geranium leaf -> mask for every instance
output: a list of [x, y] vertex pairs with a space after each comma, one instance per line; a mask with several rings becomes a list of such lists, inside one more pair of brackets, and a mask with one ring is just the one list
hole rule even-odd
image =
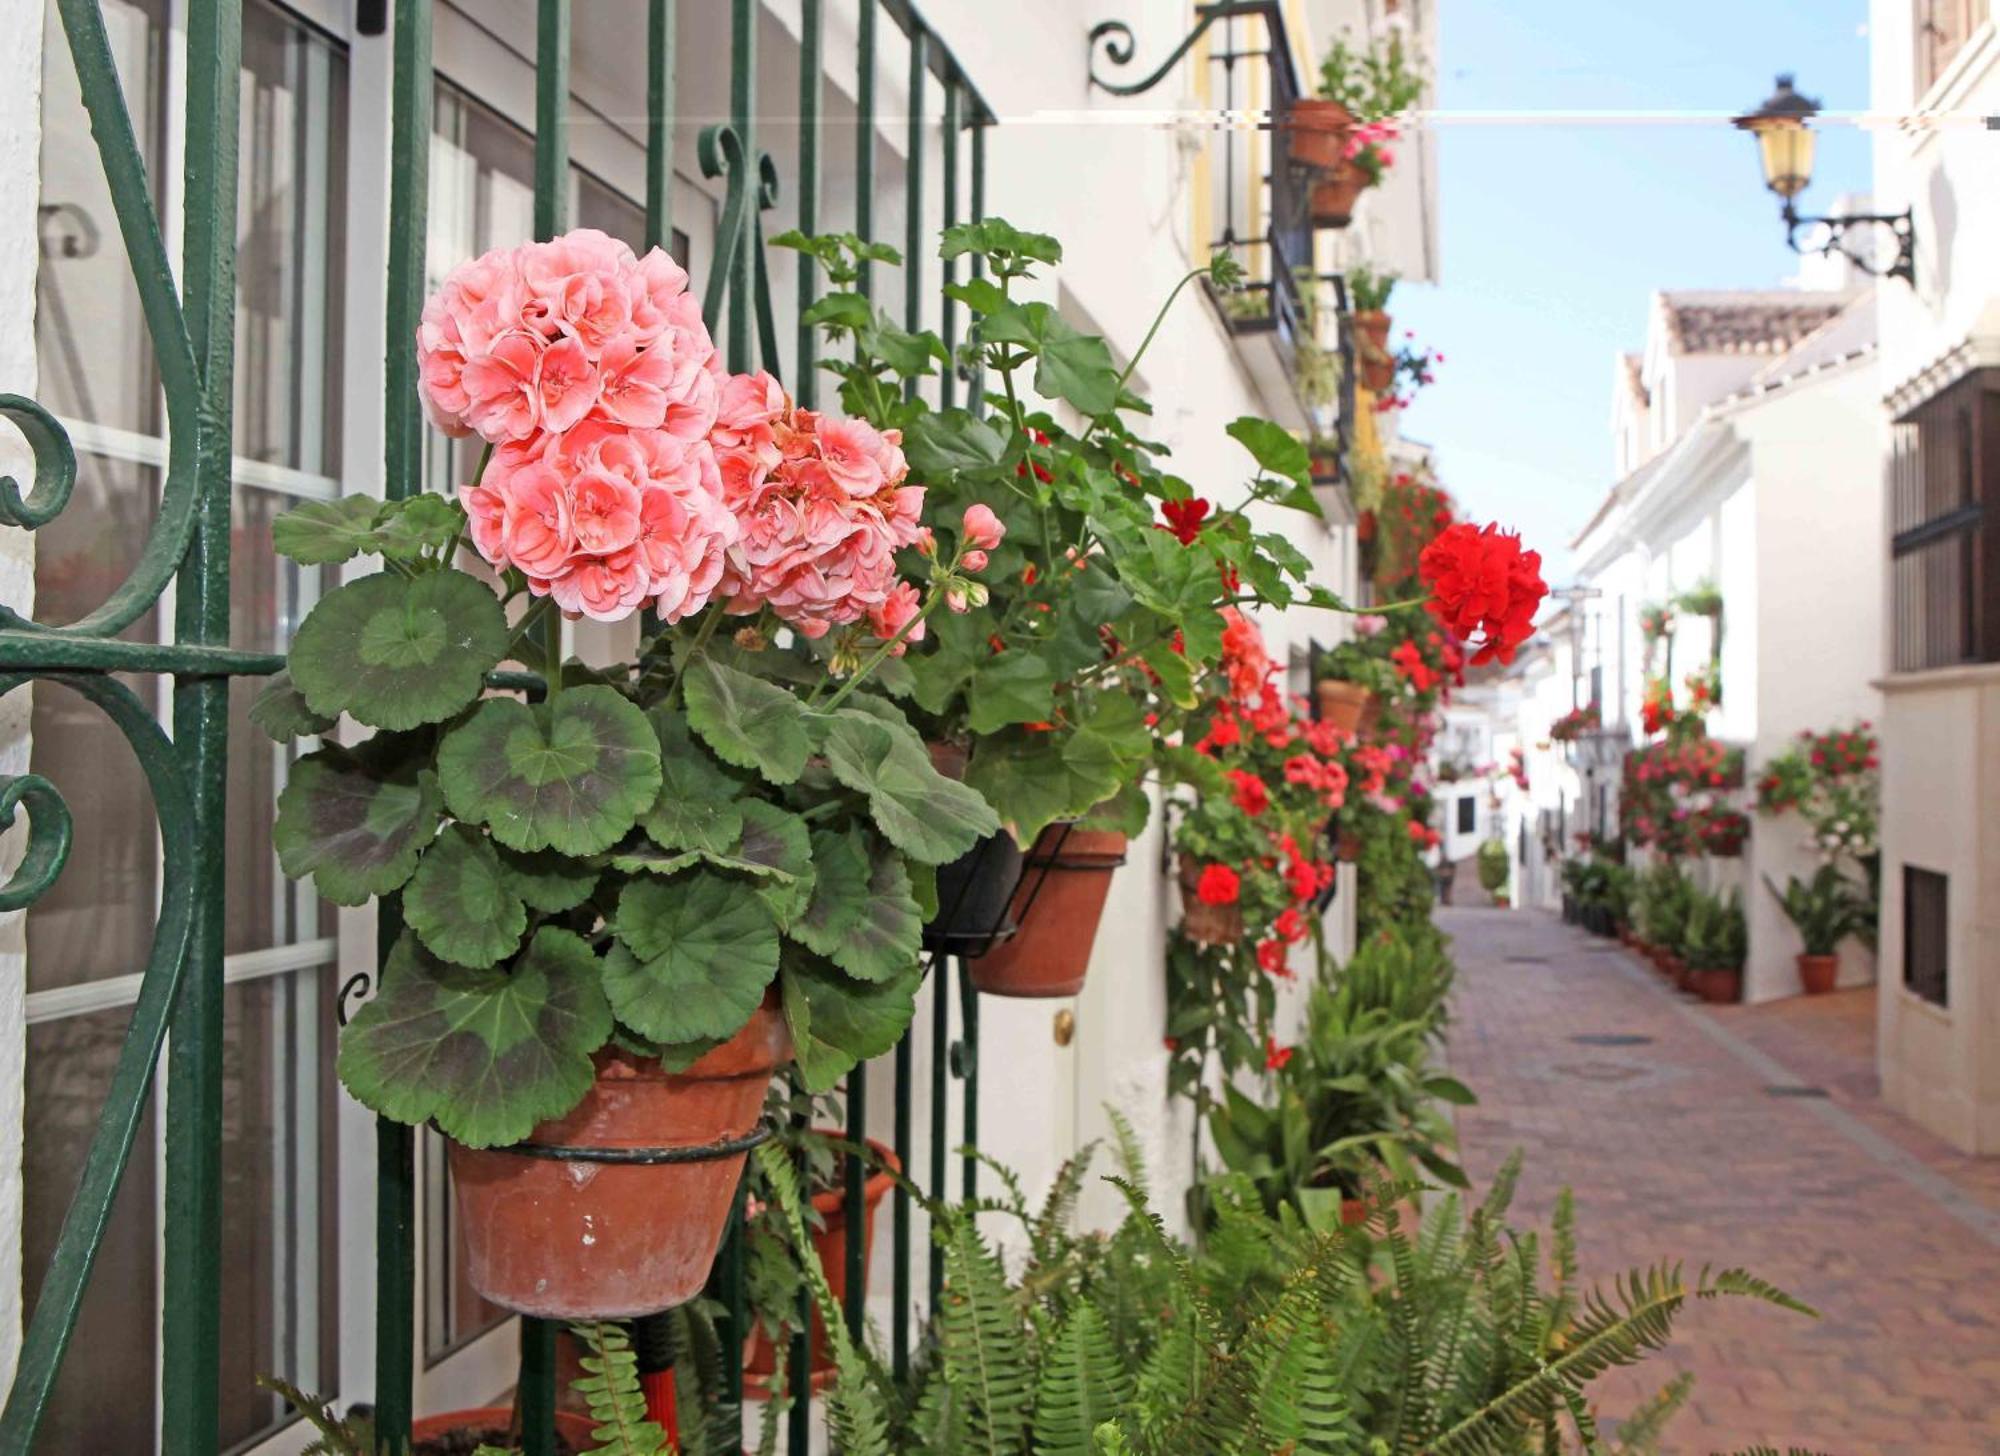
[[303, 565], [336, 565], [375, 549], [374, 528], [384, 502], [366, 495], [349, 495], [334, 500], [305, 502], [291, 508], [271, 523], [272, 550]]
[[499, 857], [510, 887], [529, 907], [544, 914], [561, 914], [583, 903], [596, 887], [600, 872], [592, 866], [552, 851], [528, 853], [501, 849]]
[[[1287, 430], [1272, 421], [1252, 416], [1237, 418], [1226, 427], [1226, 433], [1244, 445], [1249, 450], [1260, 469], [1290, 480], [1302, 488], [1309, 486], [1311, 467], [1310, 455], [1305, 445]], [[1317, 511], [1316, 501], [1312, 509]]]
[[339, 905], [359, 905], [400, 888], [414, 872], [420, 852], [434, 835], [441, 808], [439, 785], [417, 746], [396, 735], [383, 735], [354, 751], [333, 744], [300, 758], [289, 770], [286, 786], [278, 797], [274, 842], [283, 871], [294, 879], [312, 876], [319, 895]]
[[946, 863], [969, 850], [976, 841], [999, 827], [997, 816], [976, 790], [937, 773], [922, 742], [912, 733], [899, 731], [869, 714], [843, 709], [825, 721], [822, 745], [830, 768], [842, 785], [868, 795], [871, 818], [889, 841], [915, 859], [932, 864]]
[[782, 929], [803, 912], [813, 892], [815, 869], [808, 826], [801, 817], [777, 805], [751, 799], [741, 805], [743, 826], [740, 839], [733, 848], [733, 858], [749, 872], [763, 876], [766, 880], [756, 891]]
[[1013, 650], [991, 659], [974, 673], [967, 691], [967, 726], [974, 735], [991, 733], [1010, 724], [1048, 720], [1052, 716], [1055, 675], [1046, 660], [1031, 651]]
[[796, 781], [811, 751], [800, 702], [789, 690], [702, 656], [689, 663], [684, 682], [689, 725], [723, 762], [755, 770], [774, 783], [787, 784]]
[[780, 979], [784, 1006], [801, 1082], [810, 1092], [829, 1092], [847, 1072], [860, 1062], [891, 1050], [913, 1017], [916, 990], [922, 979], [921, 966], [913, 961], [902, 974], [873, 984], [854, 981], [820, 959], [799, 951], [789, 956]]
[[486, 672], [498, 664], [507, 649], [509, 633], [501, 605], [487, 584], [457, 571], [438, 571], [414, 577], [385, 574], [366, 577], [335, 589], [316, 604], [297, 632], [289, 657], [290, 672], [313, 714], [328, 718], [346, 712], [367, 725], [404, 730], [450, 718], [479, 696]]
[[320, 735], [331, 731], [336, 725], [336, 720], [318, 715], [311, 711], [287, 671], [282, 670], [269, 679], [248, 711], [249, 721], [274, 741], [283, 744], [301, 737]]
[[901, 855], [886, 852], [874, 859], [859, 918], [828, 955], [840, 969], [859, 980], [873, 982], [888, 980], [917, 962], [921, 952], [921, 937], [924, 918], [911, 891], [910, 878]]
[[518, 947], [527, 925], [526, 904], [513, 886], [490, 839], [466, 824], [448, 826], [424, 853], [404, 895], [404, 918], [434, 956], [457, 965], [481, 969], [509, 957]]
[[377, 519], [371, 549], [378, 551], [386, 560], [417, 562], [446, 550], [457, 540], [465, 524], [464, 510], [457, 502], [433, 493], [423, 493], [383, 505]]
[[543, 927], [514, 966], [481, 970], [452, 966], [433, 958], [409, 933], [400, 938], [384, 971], [380, 993], [358, 1012], [341, 1037], [337, 1066], [342, 1081], [360, 1103], [396, 1121], [416, 1125], [434, 1119], [446, 1134], [471, 1148], [518, 1143], [541, 1122], [572, 1110], [594, 1079], [592, 1055], [612, 1033], [612, 1017], [600, 985], [597, 960], [581, 936]]
[[604, 863], [615, 869], [629, 873], [648, 873], [660, 875], [670, 875], [704, 860], [704, 856], [696, 850], [669, 851], [650, 846], [616, 852], [605, 857]]
[[1106, 784], [1067, 763], [1058, 735], [1011, 732], [981, 739], [975, 744], [965, 781], [989, 801], [1018, 842], [1030, 843], [1048, 823], [1079, 815], [1118, 788], [1116, 780]]
[[621, 893], [612, 924], [618, 939], [604, 965], [604, 987], [619, 1020], [642, 1035], [663, 1043], [731, 1036], [748, 1021], [778, 968], [779, 934], [769, 912], [748, 884], [707, 870], [668, 879], [646, 878], [631, 882]]
[[807, 910], [788, 927], [789, 935], [822, 956], [831, 956], [863, 916], [869, 883], [868, 835], [858, 825], [844, 830], [820, 829], [810, 835], [815, 877]]
[[439, 774], [447, 803], [456, 817], [487, 826], [501, 845], [526, 852], [551, 848], [569, 856], [593, 854], [611, 848], [653, 803], [662, 782], [658, 741], [644, 713], [610, 686], [585, 686], [564, 691], [554, 702], [531, 706], [514, 699], [488, 699], [443, 737], [438, 756]]
[[650, 839], [668, 850], [692, 849], [725, 854], [741, 836], [744, 821], [733, 801], [744, 787], [691, 738], [684, 714], [657, 706], [648, 713], [661, 750], [662, 790], [641, 824]]
[[976, 470], [996, 465], [1007, 451], [1004, 439], [992, 426], [960, 409], [921, 415], [911, 422], [903, 444], [913, 473], [918, 479], [939, 480], [960, 471]]

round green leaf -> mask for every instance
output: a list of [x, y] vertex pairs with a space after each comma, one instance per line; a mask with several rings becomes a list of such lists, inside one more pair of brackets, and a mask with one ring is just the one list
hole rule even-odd
[[350, 495], [327, 501], [309, 501], [296, 505], [272, 522], [271, 535], [274, 552], [305, 565], [337, 564], [375, 549], [374, 528], [385, 503], [367, 495]]
[[774, 783], [788, 784], [797, 780], [810, 754], [810, 742], [804, 725], [802, 705], [790, 690], [702, 656], [689, 663], [684, 680], [688, 723], [723, 762], [755, 770]]
[[733, 850], [734, 859], [749, 872], [766, 879], [757, 892], [781, 928], [803, 913], [813, 890], [814, 867], [808, 827], [802, 818], [775, 804], [750, 799], [741, 805], [743, 830]]
[[358, 1012], [342, 1035], [337, 1065], [340, 1078], [358, 1102], [393, 1120], [417, 1126], [433, 1118], [447, 1135], [472, 1148], [522, 1141], [541, 1121], [567, 1113], [581, 1100], [594, 1078], [592, 1055], [611, 1035], [613, 1022], [601, 988], [598, 960], [581, 936], [544, 927], [513, 967], [474, 970], [437, 961], [408, 933], [399, 940], [385, 968], [380, 992]]
[[865, 831], [855, 826], [844, 831], [825, 829], [815, 831], [810, 837], [815, 879], [806, 911], [788, 926], [790, 936], [822, 956], [831, 956], [863, 916], [871, 869]]
[[920, 740], [911, 732], [899, 731], [871, 714], [843, 709], [826, 722], [822, 743], [829, 767], [842, 785], [868, 795], [871, 818], [890, 842], [913, 858], [928, 864], [944, 864], [966, 852], [981, 838], [998, 830], [1001, 821], [977, 790], [938, 774]]
[[335, 720], [321, 717], [310, 710], [287, 671], [281, 671], [270, 678], [249, 709], [248, 720], [276, 743], [288, 743], [297, 738], [328, 733], [336, 726]]
[[658, 741], [644, 713], [609, 686], [585, 686], [564, 691], [555, 702], [531, 706], [514, 699], [489, 699], [445, 735], [439, 750], [438, 770], [447, 803], [456, 817], [486, 826], [501, 845], [524, 852], [551, 848], [572, 857], [598, 853], [614, 845], [652, 804], [662, 783]]
[[526, 908], [490, 840], [468, 825], [456, 824], [447, 828], [423, 855], [405, 893], [403, 909], [406, 920], [432, 954], [455, 964], [482, 969], [514, 953], [527, 926]]
[[901, 854], [884, 851], [872, 864], [867, 892], [862, 901], [862, 913], [829, 956], [836, 965], [856, 979], [872, 982], [889, 980], [920, 961], [923, 920]]
[[903, 974], [878, 983], [858, 983], [814, 957], [801, 952], [789, 955], [781, 979], [783, 1003], [802, 1084], [811, 1092], [828, 1092], [858, 1063], [891, 1050], [906, 1030], [914, 1014], [916, 990], [922, 979], [921, 966], [913, 961]]
[[414, 744], [386, 735], [355, 751], [331, 744], [294, 762], [278, 800], [274, 840], [282, 870], [294, 879], [312, 876], [319, 894], [337, 904], [356, 906], [400, 888], [415, 870], [420, 852], [434, 834], [441, 807], [438, 782]]
[[312, 713], [331, 719], [344, 712], [371, 726], [402, 730], [450, 718], [479, 696], [486, 672], [498, 664], [508, 647], [508, 629], [500, 603], [488, 586], [463, 572], [437, 570], [414, 578], [384, 573], [349, 583], [321, 598], [300, 626], [288, 657], [292, 676]]
[[772, 916], [747, 883], [706, 870], [670, 879], [649, 877], [633, 881], [621, 893], [612, 925], [618, 939], [605, 963], [604, 987], [619, 1021], [653, 1041], [676, 1043], [734, 1035], [757, 1007], [778, 966], [779, 938]]
[[663, 849], [726, 853], [742, 835], [742, 816], [732, 804], [744, 787], [690, 736], [684, 714], [656, 706], [648, 714], [661, 749], [662, 791], [641, 824], [650, 839]]
[[546, 915], [561, 914], [583, 903], [596, 887], [600, 872], [594, 867], [552, 851], [527, 853], [503, 849], [499, 855], [509, 886], [531, 908]]

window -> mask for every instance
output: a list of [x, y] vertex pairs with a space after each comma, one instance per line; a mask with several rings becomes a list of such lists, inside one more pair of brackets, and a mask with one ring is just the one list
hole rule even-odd
[[1477, 806], [1474, 796], [1464, 795], [1457, 800], [1457, 823], [1456, 832], [1460, 835], [1469, 835], [1476, 832], [1477, 822]]
[[[334, 949], [329, 918], [310, 892], [279, 875], [269, 832], [289, 758], [246, 722], [257, 682], [232, 684], [228, 785], [223, 1133], [221, 1434], [226, 1450], [250, 1445], [290, 1418], [286, 1407], [253, 1383], [272, 1370], [314, 1390], [337, 1386], [336, 1152], [329, 1003]], [[322, 582], [272, 554], [268, 523], [294, 500], [337, 495], [341, 305], [336, 264], [344, 249], [346, 60], [339, 48], [266, 2], [245, 5], [241, 84], [231, 644], [280, 651]], [[149, 794], [125, 742], [103, 716], [64, 689], [38, 684], [32, 700], [32, 768], [60, 785], [73, 812], [76, 854], [26, 921], [28, 967], [23, 1304], [32, 1308], [103, 1101], [154, 927], [160, 848]], [[60, 23], [52, 6], [46, 18], [36, 339], [42, 398], [64, 421], [76, 447], [79, 474], [70, 508], [37, 535], [36, 606], [41, 620], [68, 623], [99, 605], [130, 570], [154, 517], [166, 452], [159, 386], [130, 271]], [[157, 1098], [123, 1184], [42, 1436], [46, 1450], [151, 1451], [157, 1429], [160, 1135]], [[184, 102], [176, 26], [167, 0], [104, 0], [104, 20], [161, 215], [176, 219], [181, 178], [163, 141]], [[128, 682], [165, 714], [171, 686], [139, 676]], [[156, 641], [171, 630], [156, 609], [124, 634]]]
[[1914, 0], [1914, 47], [1916, 63], [1916, 92], [1920, 96], [1929, 90], [1964, 47], [1976, 29], [1989, 18], [1990, 0]]
[[1988, 501], [2000, 500], [2000, 370], [1988, 369], [1970, 375], [1897, 420], [1890, 462], [1892, 667], [1901, 672], [2000, 659], [2000, 562], [1992, 558], [2000, 546], [2000, 532], [1988, 531], [1984, 519]]
[[1905, 985], [1913, 994], [1939, 1007], [1948, 1006], [1948, 876], [1912, 866], [1904, 866], [1903, 956]]

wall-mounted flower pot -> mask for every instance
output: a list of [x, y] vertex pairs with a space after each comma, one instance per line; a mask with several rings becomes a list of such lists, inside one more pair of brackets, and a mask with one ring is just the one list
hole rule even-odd
[[[844, 1305], [847, 1287], [847, 1207], [844, 1184], [814, 1193], [810, 1202], [819, 1218], [819, 1226], [811, 1232], [813, 1247], [836, 1302]], [[893, 1174], [901, 1171], [901, 1164], [891, 1149], [870, 1138], [868, 1144], [878, 1168], [863, 1183], [862, 1287], [868, 1287], [876, 1217], [880, 1205], [893, 1186]], [[749, 1341], [745, 1364], [746, 1386], [754, 1395], [766, 1395], [776, 1370], [778, 1353], [760, 1324]], [[809, 1365], [813, 1391], [818, 1391], [834, 1373], [834, 1361], [827, 1345], [825, 1324], [815, 1309], [809, 1339]], [[846, 1136], [840, 1129], [821, 1129], [827, 1136], [838, 1138]]]
[[1203, 866], [1192, 855], [1181, 853], [1178, 867], [1183, 909], [1183, 931], [1191, 940], [1208, 945], [1236, 944], [1244, 938], [1245, 927], [1241, 908], [1238, 904], [1214, 905], [1201, 900], [1197, 892]]
[[1334, 679], [1322, 679], [1315, 686], [1320, 718], [1342, 732], [1350, 734], [1358, 733], [1372, 701], [1372, 691], [1358, 683]]
[[1357, 540], [1362, 543], [1371, 543], [1377, 538], [1378, 520], [1375, 509], [1369, 508], [1358, 512], [1356, 523]]
[[[506, 1148], [476, 1150], [453, 1143], [450, 1152], [470, 1281], [487, 1300], [524, 1314], [559, 1320], [623, 1318], [670, 1309], [695, 1297], [706, 1283], [744, 1165], [744, 1151], [692, 1162], [648, 1164], [549, 1157]], [[597, 1078], [575, 1110], [538, 1126], [527, 1142], [542, 1149], [700, 1148], [747, 1136], [757, 1123], [771, 1077], [792, 1051], [783, 1016], [771, 997], [738, 1034], [678, 1074], [613, 1047], [596, 1055]]]
[[1348, 138], [1354, 124], [1353, 114], [1339, 102], [1317, 97], [1306, 97], [1293, 101], [1279, 124], [1285, 135], [1290, 159], [1295, 163], [1329, 174], [1339, 168], [1343, 161]]
[[1356, 352], [1361, 382], [1371, 392], [1379, 394], [1386, 392], [1394, 383], [1395, 366], [1388, 343], [1392, 320], [1386, 312], [1379, 310], [1361, 310], [1352, 314], [1352, 322], [1357, 338]]
[[1834, 989], [1837, 977], [1838, 961], [1837, 955], [1830, 954], [1822, 955], [1800, 954], [1796, 959], [1801, 982], [1806, 993], [1815, 995], [1828, 993]]
[[1127, 838], [1123, 833], [1082, 829], [1058, 824], [1045, 829], [1028, 855], [1010, 913], [1021, 927], [1014, 936], [970, 963], [971, 982], [983, 993], [1020, 998], [1072, 996], [1082, 989], [1114, 871], [1126, 861]]
[[1741, 968], [1724, 969], [1714, 968], [1703, 968], [1692, 972], [1693, 989], [1704, 1001], [1716, 1004], [1733, 1004], [1741, 1000]]
[[1350, 225], [1359, 199], [1372, 184], [1366, 172], [1351, 159], [1342, 158], [1314, 182], [1309, 195], [1309, 209], [1313, 227], [1325, 229], [1345, 229]]
[[[418, 1419], [414, 1423], [412, 1456], [465, 1456], [484, 1444], [507, 1450], [514, 1413], [509, 1405], [467, 1409]], [[588, 1417], [570, 1412], [556, 1412], [555, 1421], [559, 1451], [582, 1452], [592, 1448], [594, 1423]]]
[[[937, 915], [924, 928], [924, 942], [930, 949], [974, 954], [985, 949], [1005, 926], [1009, 904], [1019, 884], [1025, 862], [1022, 848], [1005, 829], [981, 840], [965, 854], [937, 869]], [[963, 781], [969, 755], [963, 745], [935, 742], [928, 745], [934, 767], [946, 777]]]

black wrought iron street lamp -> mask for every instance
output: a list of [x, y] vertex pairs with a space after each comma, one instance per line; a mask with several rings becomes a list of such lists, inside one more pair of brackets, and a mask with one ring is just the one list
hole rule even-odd
[[[1912, 211], [1896, 214], [1860, 213], [1801, 217], [1793, 201], [1811, 181], [1816, 137], [1810, 122], [1820, 109], [1818, 102], [1796, 91], [1792, 74], [1776, 77], [1776, 90], [1756, 110], [1734, 119], [1734, 125], [1757, 138], [1766, 186], [1781, 199], [1788, 244], [1796, 253], [1841, 254], [1862, 270], [1877, 276], [1901, 278], [1915, 286]], [[1842, 244], [1849, 228], [1886, 229], [1896, 246], [1895, 259], [1886, 267], [1881, 266], [1874, 251], [1853, 252]]]

